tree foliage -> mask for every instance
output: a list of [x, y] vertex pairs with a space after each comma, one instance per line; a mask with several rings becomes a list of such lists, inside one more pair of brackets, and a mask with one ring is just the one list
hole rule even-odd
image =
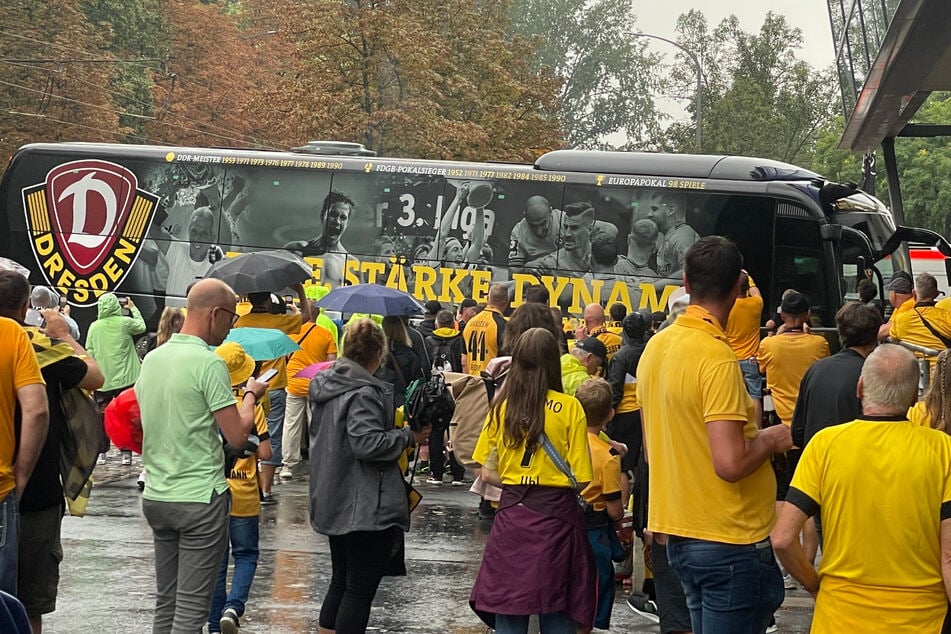
[[660, 132], [660, 116], [655, 106], [654, 96], [660, 87], [655, 71], [660, 57], [647, 53], [647, 39], [630, 37], [634, 18], [629, 0], [524, 0], [512, 4], [512, 29], [516, 33], [532, 39], [537, 45], [533, 65], [562, 79], [559, 95], [559, 114], [564, 126], [565, 145], [577, 148], [604, 148], [613, 145], [644, 146]]
[[315, 0], [268, 3], [280, 37], [295, 47], [296, 53], [280, 70], [279, 83], [262, 91], [251, 108], [279, 137], [300, 142], [317, 138], [358, 141], [383, 154], [437, 158], [523, 160], [532, 158], [532, 148], [559, 147], [560, 134], [552, 115], [558, 82], [547, 73], [532, 71], [526, 59], [527, 40], [508, 37], [500, 26], [506, 24], [508, 5], [502, 0], [490, 0], [476, 4], [463, 0]]
[[0, 155], [9, 156], [16, 147], [29, 142], [75, 140], [103, 141], [116, 139], [115, 133], [119, 130], [118, 116], [108, 95], [101, 87], [109, 84], [111, 65], [93, 62], [105, 41], [93, 26], [86, 22], [84, 14], [70, 2], [34, 2], [30, 0], [9, 0], [0, 4], [0, 88]]
[[[784, 17], [769, 12], [758, 34], [742, 31], [736, 17], [731, 15], [711, 30], [701, 11], [693, 10], [677, 19], [678, 41], [696, 54], [702, 67], [702, 152], [759, 156], [804, 165], [811, 163], [817, 137], [825, 124], [832, 119], [835, 101], [831, 71], [818, 73], [807, 63], [796, 58], [795, 51], [803, 44], [800, 30], [789, 25]], [[694, 124], [674, 124], [659, 145], [673, 151], [695, 151]], [[693, 65], [680, 53], [680, 62], [671, 70], [671, 86], [674, 91], [690, 92], [697, 73]]]

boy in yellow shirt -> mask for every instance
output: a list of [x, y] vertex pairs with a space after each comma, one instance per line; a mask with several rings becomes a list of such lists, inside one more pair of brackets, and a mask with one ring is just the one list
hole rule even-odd
[[[259, 536], [260, 492], [258, 485], [257, 460], [270, 460], [272, 453], [264, 410], [259, 403], [255, 408], [255, 430], [249, 436], [248, 444], [240, 449], [225, 445], [225, 467], [232, 500], [229, 526], [230, 554], [235, 560], [230, 593], [226, 592], [229, 549], [225, 550], [212, 600], [208, 621], [209, 632], [222, 632], [226, 634], [238, 634], [239, 619], [243, 614], [256, 569], [259, 552]], [[244, 386], [255, 370], [255, 361], [236, 342], [225, 342], [215, 350], [226, 363], [236, 400], [240, 403], [244, 396]]]
[[585, 521], [597, 568], [597, 607], [595, 615], [595, 628], [609, 629], [615, 593], [615, 586], [613, 561], [616, 556], [623, 560], [624, 556], [617, 538], [614, 523], [622, 518], [624, 511], [621, 499], [621, 481], [620, 458], [612, 452], [612, 446], [600, 437], [605, 424], [614, 417], [612, 405], [613, 394], [609, 383], [602, 378], [592, 378], [584, 381], [577, 389], [575, 396], [581, 404], [587, 420], [587, 435], [591, 457], [593, 475], [589, 484], [581, 493], [588, 505], [585, 513]]

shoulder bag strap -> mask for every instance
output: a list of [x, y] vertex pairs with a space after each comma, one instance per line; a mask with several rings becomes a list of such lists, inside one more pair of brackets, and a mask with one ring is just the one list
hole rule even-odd
[[939, 333], [924, 317], [922, 313], [916, 307], [915, 311], [918, 316], [927, 329], [943, 344], [945, 348], [951, 347], [951, 339], [948, 338]]
[[549, 456], [558, 469], [568, 478], [575, 490], [579, 489], [578, 483], [570, 467], [561, 455], [555, 448], [546, 434], [543, 431], [539, 437], [539, 442], [541, 446]]
[[[311, 324], [311, 328], [307, 330], [307, 331], [300, 339], [296, 341], [297, 345], [300, 346], [303, 342], [309, 335], [317, 326], [316, 324]], [[289, 361], [294, 352], [286, 355], [285, 361]]]

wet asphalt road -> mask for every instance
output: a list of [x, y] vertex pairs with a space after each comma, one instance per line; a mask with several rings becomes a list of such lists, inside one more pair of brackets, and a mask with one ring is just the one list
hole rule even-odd
[[[140, 495], [134, 482], [139, 470], [138, 456], [133, 467], [121, 467], [117, 455], [110, 455], [108, 463], [96, 469], [96, 484], [85, 518], [65, 517], [63, 524], [63, 559], [57, 611], [44, 618], [44, 633], [150, 632], [154, 595], [154, 572], [151, 532], [141, 512]], [[419, 485], [423, 500], [412, 516], [412, 529], [406, 540], [407, 578], [385, 578], [375, 598], [368, 631], [470, 634], [481, 634], [487, 630], [470, 610], [467, 601], [490, 525], [476, 516], [477, 499], [463, 487]], [[279, 504], [262, 508], [261, 557], [241, 631], [245, 633], [292, 634], [317, 631], [317, 615], [331, 575], [327, 539], [314, 533], [308, 522], [306, 482], [298, 480], [273, 486]], [[786, 602], [777, 616], [781, 632], [808, 632], [812, 601], [802, 590], [787, 592]], [[656, 632], [660, 630], [632, 612], [625, 602], [619, 585], [610, 631], [637, 633]]]

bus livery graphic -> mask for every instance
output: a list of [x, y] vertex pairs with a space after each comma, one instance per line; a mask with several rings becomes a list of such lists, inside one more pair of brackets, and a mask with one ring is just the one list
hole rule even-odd
[[50, 170], [44, 182], [24, 188], [22, 193], [26, 222], [33, 252], [47, 282], [65, 296], [70, 303], [79, 306], [94, 305], [100, 295], [119, 286], [135, 262], [145, 235], [149, 231], [158, 201], [156, 196], [139, 189], [135, 174], [123, 166], [108, 162], [88, 159], [64, 163]]

